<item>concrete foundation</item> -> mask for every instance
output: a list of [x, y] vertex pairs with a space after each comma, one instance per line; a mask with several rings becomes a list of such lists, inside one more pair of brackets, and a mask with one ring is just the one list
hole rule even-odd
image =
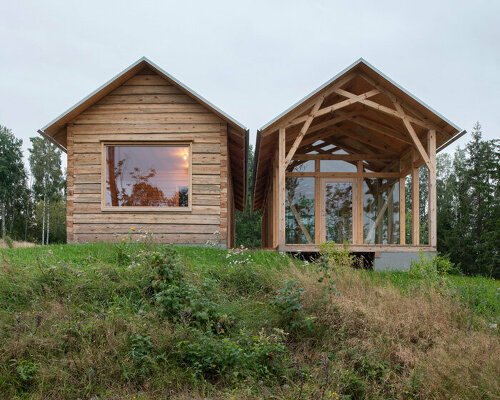
[[[381, 252], [376, 255], [373, 266], [375, 270], [380, 271], [406, 271], [410, 269], [411, 261], [414, 260], [416, 261], [420, 259], [420, 252]], [[437, 252], [424, 252], [424, 256], [429, 258], [435, 256]]]

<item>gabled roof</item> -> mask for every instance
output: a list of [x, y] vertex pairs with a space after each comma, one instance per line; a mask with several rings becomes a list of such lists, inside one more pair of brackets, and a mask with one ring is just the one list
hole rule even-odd
[[[272, 158], [277, 145], [278, 128], [286, 128], [287, 148], [290, 148], [295, 138], [299, 137], [308, 138], [299, 142], [304, 152], [317, 151], [325, 153], [330, 151], [328, 147], [359, 154], [366, 153], [378, 154], [384, 152], [392, 157], [407, 157], [412, 143], [404, 124], [404, 120], [414, 123], [420, 122], [420, 127], [414, 127], [417, 135], [423, 136], [430, 128], [437, 132], [437, 151], [441, 150], [466, 132], [460, 128], [388, 77], [365, 60], [361, 58], [349, 66], [264, 125], [257, 132], [256, 154], [254, 159], [253, 200], [253, 210], [262, 208], [272, 163]], [[305, 135], [299, 131], [306, 125]], [[317, 132], [313, 135], [306, 136], [311, 132]], [[404, 114], [404, 119], [399, 117]]]
[[160, 67], [145, 57], [142, 57], [70, 108], [38, 131], [37, 132], [66, 152], [67, 139], [66, 134], [66, 125], [76, 117], [134, 76], [145, 68], [149, 68], [191, 98], [208, 109], [228, 124], [228, 151], [231, 163], [236, 208], [243, 210], [246, 202], [247, 180], [248, 144], [249, 136], [248, 131], [245, 126], [168, 73]]
[[360, 58], [323, 84], [311, 92], [291, 106], [274, 118], [260, 128], [259, 131], [262, 132], [282, 119], [299, 106], [306, 102], [348, 73], [358, 69], [370, 75], [373, 75], [381, 81], [380, 84], [385, 84], [392, 89], [404, 99], [416, 102], [438, 118], [450, 125], [458, 131], [462, 131], [462, 129], [436, 111], [414, 95], [398, 84], [363, 58]]
[[141, 58], [116, 75], [97, 89], [81, 100], [43, 127], [38, 132], [53, 142], [64, 151], [66, 151], [66, 144], [61, 131], [65, 126], [71, 120], [104, 97], [144, 68], [148, 67], [170, 82], [181, 90], [186, 94], [206, 107], [228, 123], [231, 126], [240, 131], [247, 131], [246, 127], [200, 95], [183, 83], [178, 80], [146, 57]]

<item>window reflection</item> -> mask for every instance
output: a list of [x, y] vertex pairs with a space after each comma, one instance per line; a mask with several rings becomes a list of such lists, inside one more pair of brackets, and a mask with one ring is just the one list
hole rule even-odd
[[365, 178], [363, 186], [363, 207], [364, 211], [363, 216], [364, 244], [399, 244], [399, 179], [385, 179]]
[[106, 146], [106, 182], [105, 205], [118, 207], [127, 206], [173, 207], [188, 207], [189, 167], [189, 146]]
[[306, 177], [302, 178], [292, 177], [286, 178], [286, 208], [285, 212], [286, 234], [286, 242], [293, 244], [313, 244], [315, 235], [315, 178]]
[[353, 201], [353, 184], [349, 182], [327, 182], [325, 185], [325, 222], [326, 240], [336, 243], [352, 242], [353, 224]]

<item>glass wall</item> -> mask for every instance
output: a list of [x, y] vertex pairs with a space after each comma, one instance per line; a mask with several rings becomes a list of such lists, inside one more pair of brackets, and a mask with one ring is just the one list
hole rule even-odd
[[365, 178], [363, 185], [363, 236], [365, 244], [399, 244], [399, 178], [389, 179]]
[[315, 178], [311, 177], [286, 177], [286, 191], [285, 198], [286, 204], [285, 213], [286, 243], [293, 244], [313, 244], [315, 240]]
[[289, 172], [315, 172], [315, 161], [313, 160], [296, 160], [292, 159], [288, 166], [286, 171]]
[[324, 221], [325, 227], [326, 240], [336, 243], [353, 242], [353, 182], [343, 182], [327, 181], [324, 187], [325, 215]]
[[353, 163], [341, 160], [320, 160], [320, 172], [357, 172], [357, 167], [355, 162]]

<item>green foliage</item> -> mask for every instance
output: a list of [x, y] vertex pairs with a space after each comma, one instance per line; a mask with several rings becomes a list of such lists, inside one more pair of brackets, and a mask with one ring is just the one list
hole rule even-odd
[[302, 298], [305, 293], [305, 289], [298, 287], [297, 283], [293, 281], [285, 281], [285, 286], [281, 289], [279, 294], [273, 302], [280, 316], [282, 326], [289, 332], [299, 336], [311, 332], [314, 328], [314, 317], [309, 316], [303, 311]]
[[37, 364], [31, 361], [26, 360], [22, 360], [19, 362], [12, 360], [12, 363], [15, 368], [16, 373], [17, 377], [17, 384], [20, 390], [20, 391], [24, 392], [29, 390], [34, 381], [39, 368]]
[[445, 154], [438, 156], [437, 198], [438, 236], [438, 250], [450, 256], [450, 260], [458, 266], [463, 273], [470, 275], [479, 274], [500, 279], [500, 143], [499, 139], [483, 140], [480, 123], [476, 123], [471, 134], [472, 138], [463, 149], [458, 148], [452, 158]]
[[[0, 391], [4, 398], [127, 398], [165, 395], [169, 397], [306, 399], [310, 398], [341, 399], [424, 398], [427, 375], [417, 375], [412, 364], [400, 364], [400, 357], [412, 360], [420, 343], [406, 343], [404, 325], [391, 337], [395, 325], [386, 331], [371, 326], [364, 314], [369, 314], [371, 306], [363, 304], [362, 313], [345, 285], [356, 285], [359, 296], [370, 289], [384, 296], [384, 286], [393, 283], [407, 296], [413, 297], [420, 284], [425, 291], [427, 279], [414, 277], [406, 273], [382, 273], [349, 269], [340, 270], [327, 264], [323, 268], [277, 252], [255, 251], [228, 251], [205, 247], [164, 246], [151, 243], [139, 244], [129, 240], [119, 246], [103, 243], [0, 250]], [[491, 325], [497, 322], [500, 309], [498, 282], [491, 279], [449, 275], [445, 285], [438, 286], [442, 294], [482, 313]], [[494, 383], [477, 379], [471, 374], [471, 387], [481, 385], [487, 393], [480, 398], [493, 398]], [[343, 296], [331, 296], [329, 291], [332, 276]], [[472, 341], [480, 332], [480, 325], [466, 325]], [[168, 289], [171, 298], [165, 303], [157, 302], [156, 295]], [[120, 266], [117, 261], [117, 248], [121, 248], [126, 257]], [[211, 318], [191, 318], [192, 313], [205, 312]], [[458, 398], [478, 398], [472, 394], [457, 394]], [[376, 318], [384, 318], [381, 307]], [[153, 289], [155, 280], [162, 283]], [[451, 338], [458, 332], [454, 326]], [[432, 331], [423, 328], [424, 335]]]
[[284, 343], [285, 333], [277, 329], [272, 333], [268, 335], [262, 330], [256, 335], [252, 335], [245, 331], [241, 331], [234, 337], [222, 337], [209, 331], [201, 331], [195, 328], [190, 328], [182, 333], [187, 338], [176, 344], [176, 354], [195, 374], [211, 379], [224, 374], [241, 379], [249, 377], [260, 378], [269, 378], [280, 375], [284, 371], [286, 351]]
[[409, 274], [412, 278], [418, 278], [430, 280], [436, 280], [440, 277], [456, 271], [453, 264], [450, 261], [448, 257], [439, 255], [433, 256], [428, 255], [421, 250], [419, 251], [419, 261], [412, 260], [411, 262]]
[[338, 244], [328, 241], [320, 244], [320, 253], [322, 262], [335, 267], [353, 267], [355, 264], [355, 257], [350, 251], [348, 242], [344, 242], [340, 248]]
[[247, 174], [247, 192], [246, 207], [244, 211], [236, 210], [236, 228], [235, 243], [237, 247], [242, 246], [246, 248], [257, 248], [261, 246], [261, 219], [262, 215], [261, 211], [252, 212], [252, 196], [251, 198], [253, 183], [254, 153], [252, 145], [249, 145], [248, 153]]
[[16, 139], [10, 129], [0, 125], [0, 217], [2, 226], [1, 235], [2, 237], [6, 236], [8, 224], [12, 233], [12, 225], [16, 218], [24, 208], [23, 202], [26, 192], [26, 174], [22, 159], [22, 140]]
[[166, 246], [163, 250], [152, 254], [151, 259], [152, 280], [151, 287], [154, 293], [155, 302], [161, 307], [162, 311], [171, 321], [180, 322], [209, 330], [224, 330], [224, 316], [219, 313], [215, 303], [202, 293], [200, 289], [185, 278], [185, 268], [180, 265], [175, 250]]
[[12, 249], [14, 247], [14, 243], [12, 239], [8, 236], [5, 236], [3, 239], [4, 243], [6, 244], [8, 248]]

